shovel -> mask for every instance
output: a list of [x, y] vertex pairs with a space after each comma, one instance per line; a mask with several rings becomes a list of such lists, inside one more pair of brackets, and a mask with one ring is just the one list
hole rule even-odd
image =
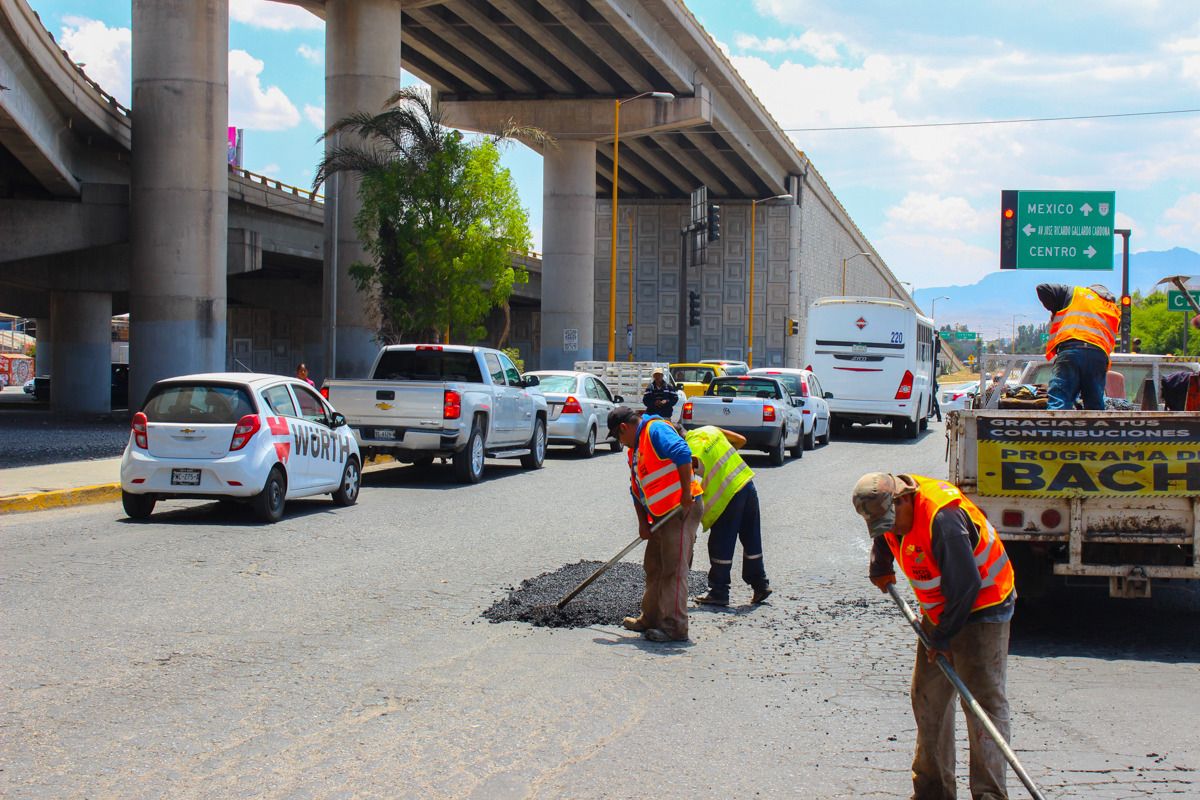
[[[639, 545], [643, 541], [639, 535], [611, 559], [599, 568], [570, 592], [557, 602], [556, 608], [561, 609], [575, 597], [618, 562]], [[672, 518], [679, 510], [678, 506], [655, 523], [651, 528], [651, 532], [655, 531], [663, 524]]]
[[[939, 653], [935, 661], [960, 695], [963, 701], [997, 745], [1034, 800], [1045, 800], [1044, 796], [1033, 782], [1018, 760], [1015, 754], [996, 728], [983, 708], [973, 696], [946, 658]], [[934, 650], [918, 618], [908, 604], [898, 592], [894, 583], [888, 585], [888, 592], [915, 631], [927, 650]]]

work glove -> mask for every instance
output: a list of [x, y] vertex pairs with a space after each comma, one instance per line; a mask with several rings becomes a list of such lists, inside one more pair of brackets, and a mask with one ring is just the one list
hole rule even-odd
[[870, 577], [870, 581], [885, 594], [888, 592], [888, 586], [895, 584], [897, 578], [893, 572], [881, 575]]

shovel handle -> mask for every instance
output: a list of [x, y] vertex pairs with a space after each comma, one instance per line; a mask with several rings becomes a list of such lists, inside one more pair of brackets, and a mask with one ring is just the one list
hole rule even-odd
[[[964, 703], [978, 720], [999, 748], [1034, 800], [1045, 800], [1044, 796], [1036, 786], [1017, 758], [1014, 752], [997, 729], [986, 712], [974, 697], [946, 658], [939, 653], [935, 661], [960, 695]], [[933, 651], [932, 645], [917, 616], [893, 583], [888, 585], [888, 592], [927, 650]]]
[[[561, 609], [588, 586], [640, 544], [642, 540], [640, 534], [635, 539], [565, 596], [556, 604], [557, 609]], [[675, 515], [679, 510], [678, 506], [656, 522], [651, 529], [652, 533]]]

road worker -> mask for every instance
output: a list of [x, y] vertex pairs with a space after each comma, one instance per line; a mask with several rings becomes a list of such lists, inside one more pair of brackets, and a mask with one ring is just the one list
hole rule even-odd
[[682, 641], [688, 639], [688, 580], [697, 529], [703, 512], [703, 489], [693, 475], [691, 450], [670, 422], [652, 414], [643, 415], [626, 406], [619, 406], [610, 412], [607, 422], [610, 436], [617, 439], [627, 448], [631, 475], [631, 494], [641, 537], [647, 540], [644, 563], [646, 585], [640, 615], [623, 619], [624, 628], [642, 633], [650, 641]]
[[1040, 301], [1052, 314], [1045, 358], [1054, 362], [1054, 371], [1049, 386], [1048, 410], [1073, 410], [1077, 398], [1081, 396], [1086, 410], [1104, 410], [1105, 385], [1110, 356], [1114, 349], [1119, 327], [1120, 313], [1114, 297], [1103, 285], [1097, 284], [1087, 287], [1073, 287], [1063, 284], [1039, 284], [1036, 289]]
[[647, 387], [643, 397], [643, 403], [646, 413], [660, 416], [665, 419], [670, 420], [673, 414], [674, 407], [678, 401], [678, 394], [676, 389], [666, 383], [663, 370], [657, 367], [652, 374], [652, 381]]
[[[894, 562], [898, 560], [922, 608], [922, 625], [933, 647], [930, 651], [919, 641], [911, 687], [911, 700], [917, 728], [917, 742], [912, 768], [913, 800], [953, 800], [956, 796], [954, 733], [954, 688], [935, 662], [937, 654], [945, 655], [1006, 741], [1009, 736], [1009, 711], [1005, 685], [1010, 622], [1015, 604], [1014, 573], [1000, 538], [983, 513], [951, 483], [921, 476], [868, 473], [853, 487], [853, 506], [865, 520], [873, 542], [869, 578], [884, 593], [895, 580]], [[1006, 766], [1005, 756], [973, 714], [967, 714], [971, 798], [975, 800], [1002, 800], [1007, 797], [1005, 788]]]
[[708, 551], [710, 563], [707, 593], [695, 599], [702, 605], [727, 606], [729, 602], [733, 557], [737, 541], [742, 541], [742, 579], [753, 588], [751, 604], [761, 604], [771, 593], [764, 566], [761, 536], [759, 502], [752, 471], [736, 451], [747, 443], [742, 435], [713, 426], [703, 426], [685, 433], [685, 440], [699, 465], [704, 505], [701, 527], [709, 532]]

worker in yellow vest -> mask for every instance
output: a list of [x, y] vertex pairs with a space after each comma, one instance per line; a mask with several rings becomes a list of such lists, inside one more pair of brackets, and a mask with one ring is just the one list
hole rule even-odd
[[[1010, 622], [1015, 604], [1015, 575], [999, 536], [982, 512], [951, 483], [921, 476], [868, 473], [853, 487], [853, 506], [865, 520], [873, 542], [869, 578], [884, 593], [895, 580], [894, 562], [898, 561], [922, 608], [922, 624], [934, 648], [928, 651], [919, 641], [911, 688], [911, 700], [918, 731], [912, 770], [914, 800], [951, 800], [956, 797], [954, 734], [954, 687], [934, 662], [938, 652], [947, 657], [1004, 738], [1009, 739], [1009, 712], [1005, 683]], [[973, 714], [968, 714], [970, 786], [972, 800], [1005, 800], [1006, 758]]]
[[771, 593], [763, 562], [759, 502], [752, 471], [736, 451], [747, 443], [742, 435], [713, 426], [702, 426], [685, 433], [685, 439], [699, 466], [704, 503], [701, 527], [710, 532], [708, 542], [709, 565], [707, 593], [695, 599], [699, 604], [727, 606], [729, 602], [733, 557], [737, 542], [741, 540], [743, 551], [742, 578], [753, 590], [751, 602], [756, 605], [764, 602]]
[[1110, 357], [1114, 349], [1119, 327], [1120, 313], [1113, 295], [1101, 284], [1085, 287], [1073, 287], [1062, 284], [1040, 284], [1036, 288], [1040, 302], [1052, 313], [1045, 358], [1054, 362], [1054, 372], [1049, 385], [1047, 406], [1049, 410], [1073, 409], [1077, 398], [1082, 397], [1084, 408], [1090, 410], [1104, 410], [1105, 387]]
[[692, 455], [686, 443], [669, 421], [652, 414], [643, 415], [626, 406], [618, 406], [611, 411], [607, 419], [609, 434], [628, 448], [632, 495], [640, 536], [647, 541], [644, 562], [646, 585], [639, 617], [625, 617], [623, 624], [626, 629], [640, 632], [650, 641], [682, 641], [688, 639], [688, 575], [691, 566], [696, 534], [703, 512], [702, 488], [693, 475]]

